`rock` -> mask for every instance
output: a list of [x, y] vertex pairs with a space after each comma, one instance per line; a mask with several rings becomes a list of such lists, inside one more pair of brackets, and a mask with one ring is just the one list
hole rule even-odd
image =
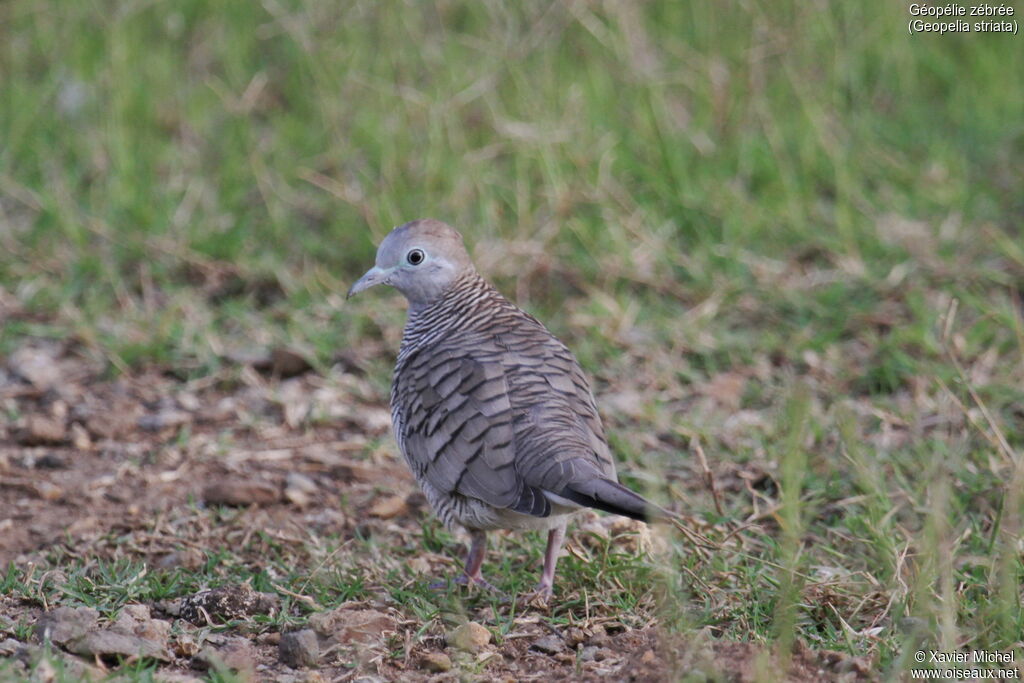
[[61, 378], [56, 356], [56, 350], [46, 350], [27, 346], [18, 349], [9, 356], [7, 366], [11, 372], [41, 391], [45, 391], [56, 387]]
[[149, 619], [149, 610], [142, 605], [127, 606], [110, 629], [97, 629], [98, 611], [87, 607], [73, 608], [61, 607], [44, 614], [36, 625], [36, 636], [43, 641], [49, 640], [76, 654], [92, 656], [141, 656], [164, 660], [169, 660], [165, 645], [170, 623]]
[[305, 475], [295, 472], [287, 474], [284, 496], [291, 503], [299, 507], [305, 507], [309, 505], [312, 500], [312, 496], [317, 493], [318, 488], [315, 482]]
[[214, 505], [242, 506], [255, 505], [267, 505], [279, 502], [281, 498], [281, 492], [277, 486], [269, 483], [251, 480], [225, 479], [215, 482], [205, 487], [202, 493], [202, 498], [207, 504]]
[[90, 436], [87, 430], [82, 424], [75, 422], [70, 426], [70, 440], [75, 449], [83, 451], [90, 450], [93, 444]]
[[579, 655], [580, 662], [594, 661], [596, 655], [600, 648], [595, 646], [586, 646], [581, 649]]
[[380, 641], [384, 632], [397, 630], [395, 620], [390, 616], [380, 611], [369, 609], [359, 609], [343, 605], [333, 610], [312, 615], [309, 620], [310, 626], [319, 634], [339, 644], [372, 644]]
[[310, 667], [315, 667], [318, 663], [320, 652], [316, 633], [311, 629], [303, 629], [303, 630], [282, 634], [279, 644], [279, 657], [282, 663], [293, 668]]
[[122, 410], [111, 409], [103, 412], [89, 415], [85, 421], [85, 427], [89, 436], [96, 439], [104, 439], [119, 440], [131, 434], [136, 426], [136, 409]]
[[644, 664], [650, 664], [656, 661], [656, 657], [655, 653], [653, 649], [647, 649], [640, 658], [640, 662]]
[[427, 652], [421, 658], [420, 663], [422, 668], [433, 673], [443, 673], [451, 670], [452, 666], [452, 662], [448, 655], [440, 652]]
[[9, 638], [2, 641], [0, 641], [0, 656], [8, 657], [12, 655], [20, 649], [22, 645], [19, 641]]
[[187, 633], [180, 633], [171, 640], [171, 648], [176, 656], [187, 658], [194, 657], [201, 649], [199, 642], [191, 635]]
[[49, 640], [59, 645], [64, 645], [73, 640], [83, 637], [91, 630], [95, 629], [99, 615], [96, 609], [85, 607], [74, 608], [68, 607], [60, 607], [43, 614], [39, 619], [35, 628], [35, 635], [42, 642]]
[[228, 638], [221, 647], [205, 646], [194, 659], [192, 663], [202, 669], [212, 669], [220, 673], [234, 672], [237, 677], [244, 681], [256, 681], [256, 651], [248, 639], [241, 637]]
[[294, 350], [284, 347], [273, 348], [270, 354], [270, 369], [273, 374], [282, 378], [290, 378], [304, 373], [313, 367], [301, 354]]
[[170, 622], [151, 618], [149, 608], [144, 605], [124, 605], [115, 622], [111, 625], [110, 630], [115, 632], [137, 637], [159, 644], [162, 648], [166, 648], [171, 628]]
[[112, 657], [116, 656], [131, 657], [136, 656], [147, 657], [164, 661], [169, 661], [170, 657], [165, 648], [159, 643], [140, 637], [121, 633], [110, 630], [95, 630], [87, 633], [82, 637], [68, 642], [67, 649], [73, 653], [85, 656]]
[[564, 643], [560, 637], [553, 635], [549, 635], [540, 638], [531, 643], [530, 648], [549, 655], [554, 655], [560, 652], [564, 649]]
[[33, 491], [40, 499], [51, 502], [59, 500], [64, 496], [64, 490], [59, 486], [47, 481], [37, 481], [32, 487]]
[[180, 617], [196, 625], [205, 626], [210, 620], [214, 623], [223, 623], [237, 619], [244, 619], [255, 614], [270, 614], [276, 605], [276, 598], [256, 591], [244, 584], [236, 584], [200, 592], [182, 599], [179, 610]]
[[306, 358], [297, 351], [286, 347], [278, 347], [269, 351], [262, 349], [234, 350], [227, 354], [227, 359], [241, 365], [249, 365], [258, 371], [275, 375], [283, 379], [291, 378], [304, 373], [313, 367]]
[[53, 469], [51, 470], [66, 469], [68, 466], [67, 460], [56, 453], [50, 452], [42, 455], [34, 460], [31, 467], [38, 469]]
[[489, 643], [491, 638], [491, 634], [489, 630], [477, 622], [466, 622], [455, 629], [447, 636], [447, 641], [452, 645], [459, 649], [469, 652], [476, 653]]
[[565, 631], [564, 640], [569, 647], [574, 648], [578, 645], [586, 641], [590, 634], [582, 628], [576, 627], [570, 627]]
[[257, 637], [257, 642], [263, 645], [278, 646], [282, 637], [281, 633], [277, 632], [266, 632]]
[[145, 431], [161, 431], [168, 428], [178, 427], [192, 422], [192, 416], [187, 412], [175, 410], [163, 410], [158, 413], [149, 415], [140, 416], [137, 423], [139, 428]]
[[35, 414], [29, 416], [26, 420], [25, 427], [18, 439], [21, 445], [36, 445], [59, 444], [64, 443], [67, 439], [67, 431], [63, 421], [42, 415]]
[[406, 500], [404, 496], [390, 496], [376, 500], [369, 510], [369, 515], [383, 519], [389, 519], [404, 514], [407, 510]]

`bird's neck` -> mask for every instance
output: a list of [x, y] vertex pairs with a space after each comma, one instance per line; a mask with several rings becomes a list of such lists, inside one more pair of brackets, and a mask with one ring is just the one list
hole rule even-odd
[[439, 297], [431, 301], [420, 303], [410, 302], [407, 321], [404, 330], [400, 355], [432, 343], [448, 332], [457, 329], [467, 329], [478, 323], [486, 312], [513, 306], [500, 293], [474, 270], [470, 270], [459, 276]]

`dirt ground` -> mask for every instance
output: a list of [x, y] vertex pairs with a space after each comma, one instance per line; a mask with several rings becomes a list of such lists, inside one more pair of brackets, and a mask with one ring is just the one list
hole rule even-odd
[[[72, 594], [58, 590], [68, 570], [104, 560], [129, 559], [153, 570], [207, 571], [210, 554], [228, 548], [255, 572], [263, 568], [265, 554], [284, 552], [314, 572], [332, 555], [321, 539], [375, 538], [383, 545], [418, 539], [429, 511], [390, 441], [388, 412], [360, 370], [362, 359], [348, 358], [323, 377], [287, 351], [256, 355], [213, 376], [187, 381], [157, 372], [110, 380], [102, 376], [102, 366], [74, 348], [39, 342], [14, 352], [0, 375], [0, 567], [36, 568], [37, 590], [0, 592], [0, 656], [34, 666], [47, 617], [53, 634], [80, 617], [86, 630], [115, 632], [117, 624], [85, 614]], [[710, 632], [668, 637], [655, 622], [628, 628], [606, 613], [572, 626], [550, 626], [542, 609], [523, 611], [501, 640], [457, 646], [452, 635], [436, 632], [379, 586], [369, 586], [373, 599], [354, 601], [318, 613], [314, 600], [283, 588], [260, 609], [273, 614], [282, 594], [291, 596], [292, 620], [249, 622], [246, 610], [218, 615], [233, 625], [217, 628], [216, 605], [179, 598], [147, 601], [124, 633], [156, 632], [158, 675], [165, 680], [189, 680], [225, 666], [244, 680], [610, 680], [663, 681], [691, 672], [699, 680], [754, 680], [759, 672], [772, 671], [770, 657], [760, 645], [716, 640]], [[868, 663], [839, 653], [812, 651], [796, 644], [789, 680], [860, 680], [873, 678]], [[70, 669], [87, 678], [117, 664], [116, 648], [68, 635], [63, 649], [87, 655], [62, 654]], [[305, 667], [281, 645], [282, 634], [310, 613], [319, 649], [314, 667]], [[443, 574], [457, 568], [456, 559], [442, 553], [423, 553], [421, 569]], [[468, 611], [467, 619], [487, 623], [489, 607]], [[34, 626], [30, 639], [12, 625]]]

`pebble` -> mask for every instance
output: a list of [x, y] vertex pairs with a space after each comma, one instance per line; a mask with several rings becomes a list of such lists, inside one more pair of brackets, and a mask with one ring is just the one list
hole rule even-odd
[[404, 496], [391, 496], [377, 500], [372, 506], [369, 511], [369, 515], [383, 519], [390, 519], [405, 513], [407, 510], [407, 504]]
[[531, 644], [530, 648], [536, 650], [545, 654], [552, 655], [556, 654], [564, 649], [564, 644], [560, 637], [553, 635], [547, 635], [536, 640]]
[[421, 667], [433, 673], [440, 673], [450, 671], [452, 667], [452, 662], [449, 656], [443, 653], [437, 652], [428, 652], [421, 657]]
[[277, 486], [266, 482], [226, 478], [205, 487], [202, 493], [203, 500], [211, 505], [246, 506], [253, 505], [269, 505], [281, 500], [281, 492]]
[[311, 628], [282, 634], [278, 648], [281, 662], [293, 668], [310, 667], [316, 667], [320, 654], [319, 643], [315, 632]]
[[23, 445], [61, 444], [67, 440], [67, 431], [63, 421], [41, 415], [31, 415], [26, 420], [25, 429], [18, 441]]
[[336, 643], [347, 645], [352, 643], [369, 644], [381, 641], [384, 632], [396, 630], [397, 626], [394, 619], [385, 613], [375, 610], [343, 606], [327, 612], [320, 612], [310, 616], [309, 625], [320, 635]]
[[490, 631], [480, 624], [472, 621], [461, 625], [452, 631], [447, 638], [448, 642], [461, 650], [476, 653], [490, 642], [491, 636]]

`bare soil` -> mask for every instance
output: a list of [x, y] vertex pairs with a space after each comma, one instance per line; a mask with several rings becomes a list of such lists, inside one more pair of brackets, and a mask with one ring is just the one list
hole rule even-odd
[[[158, 371], [110, 380], [103, 377], [102, 366], [74, 349], [40, 343], [10, 355], [0, 378], [0, 534], [0, 567], [36, 565], [49, 571], [37, 580], [60, 583], [61, 570], [73, 563], [125, 557], [154, 569], [199, 569], [211, 551], [228, 547], [258, 571], [265, 553], [287, 548], [298, 565], [317, 570], [323, 538], [373, 537], [398, 545], [418, 536], [429, 510], [390, 441], [388, 412], [359, 371], [359, 358], [320, 377], [301, 363], [233, 365], [218, 375], [188, 382]], [[245, 660], [233, 667], [245, 678], [264, 680], [450, 680], [483, 678], [497, 680], [663, 681], [688, 673], [736, 681], [754, 680], [758, 671], [773, 671], [770, 654], [758, 644], [721, 641], [704, 632], [685, 637], [665, 634], [656, 623], [628, 629], [607, 614], [566, 629], [546, 624], [543, 610], [528, 610], [515, 620], [515, 630], [473, 652], [461, 652], [433, 628], [421, 635], [423, 623], [380, 590], [380, 598], [344, 607], [381, 615], [381, 634], [334, 636], [323, 641], [317, 669], [295, 670], [281, 663], [275, 629], [238, 626], [210, 637], [215, 650]], [[216, 622], [216, 607], [203, 611], [180, 600], [147, 604], [154, 620], [174, 623], [160, 675], [202, 676], [204, 663], [193, 641], [212, 632], [193, 623], [201, 613]], [[807, 650], [798, 644], [792, 656], [789, 681], [872, 679], [867, 663], [838, 653]], [[34, 623], [51, 608], [41, 584], [38, 598], [0, 596], [0, 642], [15, 632], [3, 624]], [[423, 568], [443, 574], [457, 568], [456, 559], [424, 552]], [[79, 659], [86, 675], [98, 675], [115, 662], [99, 655]], [[488, 609], [466, 615], [486, 623]], [[245, 617], [245, 604], [223, 618]], [[394, 643], [406, 644], [402, 656], [392, 656]], [[30, 650], [6, 655], [31, 659]], [[286, 378], [274, 369], [298, 372]], [[445, 672], [442, 654], [454, 667]]]

